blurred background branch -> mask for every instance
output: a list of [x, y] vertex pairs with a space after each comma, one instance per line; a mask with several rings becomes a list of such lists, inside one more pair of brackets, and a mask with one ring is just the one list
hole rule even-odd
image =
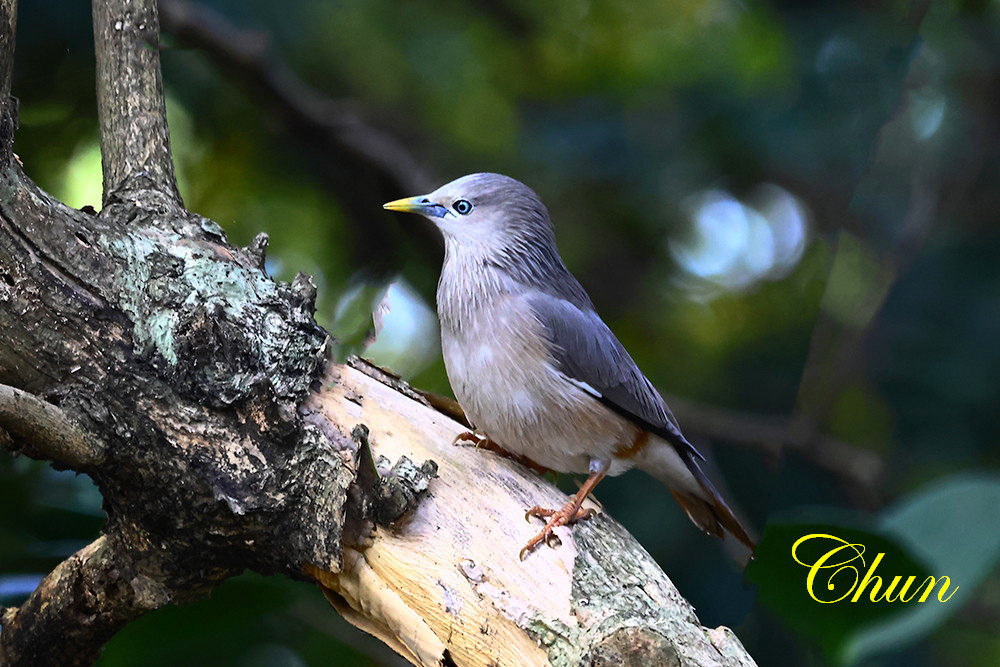
[[878, 497], [878, 484], [885, 465], [880, 456], [870, 451], [852, 446], [826, 434], [800, 431], [789, 426], [789, 418], [749, 414], [704, 404], [676, 396], [668, 396], [667, 400], [677, 418], [687, 431], [721, 444], [748, 447], [758, 452], [766, 458], [778, 461], [782, 455], [792, 452], [803, 456], [842, 482], [852, 495], [859, 498], [871, 499]]
[[271, 38], [264, 32], [238, 29], [219, 13], [204, 5], [183, 0], [160, 0], [164, 31], [186, 46], [197, 49], [216, 64], [224, 73], [235, 77], [245, 85], [253, 98], [275, 113], [304, 144], [316, 146], [320, 151], [329, 152], [328, 168], [349, 176], [337, 190], [343, 193], [349, 192], [360, 172], [371, 171], [386, 180], [392, 192], [425, 192], [436, 184], [425, 166], [397, 138], [365, 121], [357, 110], [357, 102], [332, 99], [308, 86], [272, 53]]
[[[357, 227], [357, 254], [366, 257], [376, 273], [385, 273], [395, 263], [397, 250], [391, 236], [385, 233], [386, 217], [375, 215], [369, 202], [394, 199], [406, 193], [423, 193], [436, 187], [435, 178], [424, 163], [397, 137], [363, 118], [358, 101], [331, 98], [305, 83], [272, 52], [272, 39], [265, 31], [240, 30], [219, 13], [204, 5], [183, 0], [160, 0], [164, 31], [184, 46], [195, 49], [207, 58], [225, 75], [239, 82], [251, 99], [277, 118], [291, 137], [312, 154], [318, 177], [335, 196]], [[412, 234], [429, 251], [440, 243], [428, 234]]]

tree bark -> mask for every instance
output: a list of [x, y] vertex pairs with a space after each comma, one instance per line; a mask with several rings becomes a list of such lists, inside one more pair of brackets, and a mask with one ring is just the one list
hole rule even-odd
[[180, 203], [171, 157], [159, 58], [159, 18], [156, 0], [93, 0], [93, 19], [97, 72], [97, 95], [104, 183], [104, 203], [132, 179], [142, 179], [142, 186], [161, 193]]
[[[126, 624], [159, 604], [160, 591], [154, 579], [142, 578], [120, 545], [113, 545], [107, 536], [103, 536], [62, 563], [46, 577], [26, 602], [18, 610], [7, 610], [0, 618], [4, 634], [0, 656], [6, 664], [87, 665], [96, 660], [105, 641]], [[52, 641], [51, 637], [65, 637], [64, 641]]]
[[[536, 527], [522, 520], [526, 506], [562, 503], [561, 493], [516, 463], [449, 443], [463, 427], [403, 383], [359, 360], [345, 366], [325, 360], [326, 333], [313, 322], [314, 286], [306, 276], [287, 284], [272, 281], [262, 270], [266, 236], [243, 248], [232, 247], [217, 224], [183, 209], [173, 178], [157, 59], [155, 5], [150, 1], [96, 0], [94, 13], [106, 192], [99, 216], [71, 209], [34, 186], [9, 150], [16, 126], [16, 102], [0, 97], [0, 384], [0, 444], [91, 475], [103, 495], [108, 524], [96, 541], [58, 566], [23, 605], [0, 613], [0, 665], [87, 665], [117, 630], [148, 611], [197, 598], [244, 569], [317, 582], [339, 612], [419, 665], [631, 664], [750, 665], [753, 661], [728, 629], [708, 630], [644, 550], [607, 515], [558, 533], [563, 545], [518, 561], [517, 552]], [[15, 3], [0, 0], [0, 92], [9, 90]]]

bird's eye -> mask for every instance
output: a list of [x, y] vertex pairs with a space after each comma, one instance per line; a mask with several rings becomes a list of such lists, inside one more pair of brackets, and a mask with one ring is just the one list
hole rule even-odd
[[466, 215], [470, 213], [473, 209], [473, 205], [468, 201], [463, 199], [460, 199], [454, 202], [453, 207], [456, 212], [462, 215]]

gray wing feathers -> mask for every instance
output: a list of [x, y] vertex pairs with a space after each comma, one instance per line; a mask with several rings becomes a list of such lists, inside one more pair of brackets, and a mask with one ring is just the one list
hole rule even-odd
[[[672, 487], [672, 493], [694, 523], [707, 532], [721, 538], [725, 530], [730, 532], [752, 552], [756, 549], [753, 541], [695, 460], [703, 457], [682, 435], [676, 422], [662, 398], [611, 331], [592, 309], [580, 307], [564, 299], [540, 292], [532, 292], [527, 297], [529, 304], [552, 344], [552, 355], [559, 370], [617, 413], [672, 444], [701, 489], [701, 493], [694, 495]], [[666, 479], [667, 486], [674, 487], [674, 480]]]
[[552, 355], [560, 371], [576, 382], [584, 384], [595, 390], [604, 404], [635, 423], [700, 458], [700, 454], [682, 435], [675, 420], [661, 397], [608, 327], [593, 310], [583, 309], [564, 299], [537, 291], [527, 294], [528, 302], [553, 346]]

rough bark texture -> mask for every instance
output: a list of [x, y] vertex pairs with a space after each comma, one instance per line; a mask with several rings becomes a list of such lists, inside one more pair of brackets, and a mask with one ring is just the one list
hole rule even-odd
[[104, 203], [130, 180], [138, 179], [134, 186], [155, 189], [176, 202], [180, 201], [171, 158], [159, 59], [159, 21], [156, 0], [94, 0], [93, 5], [93, 26], [97, 64], [97, 93], [101, 132], [101, 147], [103, 159]]
[[[5, 636], [14, 637], [14, 641], [5, 641], [0, 656], [6, 664], [71, 665], [89, 665], [97, 658], [104, 643], [123, 626], [143, 613], [162, 605], [169, 596], [157, 582], [136, 568], [144, 563], [132, 561], [125, 552], [106, 537], [101, 537], [62, 563], [44, 579], [30, 598], [17, 610], [8, 610], [0, 616]], [[54, 642], [53, 637], [65, 638]]]
[[[287, 284], [273, 282], [262, 270], [266, 236], [245, 248], [232, 247], [217, 224], [183, 209], [173, 181], [156, 57], [155, 6], [147, 1], [95, 1], [106, 196], [99, 216], [71, 209], [35, 187], [9, 150], [16, 125], [16, 102], [0, 96], [0, 383], [14, 389], [0, 392], [0, 446], [19, 447], [91, 475], [103, 496], [108, 519], [102, 537], [57, 567], [21, 607], [0, 613], [0, 665], [90, 665], [116, 630], [150, 610], [202, 596], [221, 581], [246, 569], [318, 581], [337, 610], [417, 664], [638, 664], [747, 665], [753, 662], [728, 630], [706, 630], [655, 563], [622, 528], [605, 516], [562, 533], [563, 547], [542, 550], [521, 564], [516, 552], [535, 528], [521, 519], [525, 506], [562, 503], [560, 493], [515, 463], [449, 444], [461, 425], [429, 406], [419, 394], [359, 361], [354, 368], [324, 362], [326, 335], [313, 321], [314, 288], [306, 276]], [[8, 90], [13, 43], [14, 2], [0, 0], [0, 91]], [[27, 400], [35, 411], [27, 423], [14, 402]], [[68, 432], [63, 448], [45, 445]]]

